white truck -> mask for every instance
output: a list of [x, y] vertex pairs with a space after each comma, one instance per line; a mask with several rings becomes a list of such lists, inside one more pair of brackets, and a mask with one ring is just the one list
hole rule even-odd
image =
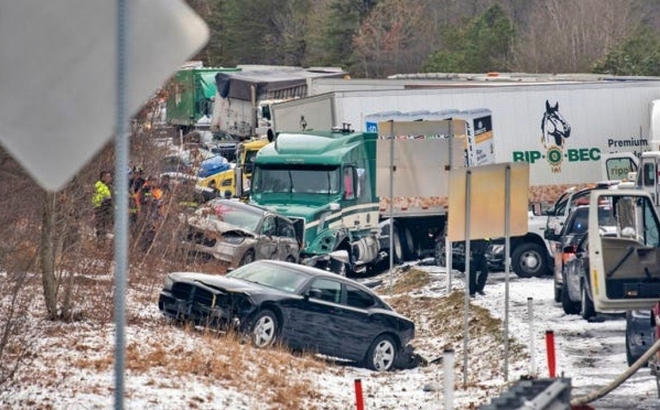
[[239, 139], [246, 139], [266, 131], [270, 123], [268, 109], [274, 102], [290, 100], [308, 95], [308, 83], [312, 78], [340, 77], [346, 74], [343, 70], [331, 67], [311, 68], [280, 66], [238, 65], [236, 72], [220, 72], [216, 74], [215, 79], [217, 89], [213, 106], [210, 128], [212, 132], [226, 132]]
[[[591, 76], [580, 76], [559, 81], [500, 81], [492, 83], [440, 81], [436, 79], [425, 83], [417, 80], [409, 80], [415, 87], [407, 89], [400, 80], [393, 81], [392, 90], [382, 86], [387, 80], [375, 80], [373, 87], [364, 79], [359, 86], [368, 90], [335, 91], [273, 105], [270, 110], [275, 133], [328, 129], [339, 124], [348, 123], [357, 130], [376, 131], [374, 122], [368, 120], [375, 115], [403, 115], [412, 120], [429, 118], [449, 110], [468, 111], [477, 108], [486, 108], [492, 113], [493, 147], [496, 162], [528, 162], [530, 166], [530, 203], [550, 203], [569, 187], [579, 186], [603, 180], [601, 160], [608, 153], [628, 152], [637, 155], [652, 148], [649, 141], [660, 140], [656, 123], [660, 117], [658, 105], [651, 103], [660, 98], [660, 78], [599, 79]], [[547, 216], [530, 213], [529, 230], [526, 236], [512, 238], [511, 267], [521, 278], [552, 273], [552, 249], [544, 238]], [[609, 169], [621, 180], [634, 168]], [[343, 82], [334, 80], [335, 86], [341, 89]]]

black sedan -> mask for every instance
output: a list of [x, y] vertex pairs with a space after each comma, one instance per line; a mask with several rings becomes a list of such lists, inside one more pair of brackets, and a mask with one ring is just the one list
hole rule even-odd
[[166, 316], [176, 320], [223, 329], [234, 329], [249, 336], [254, 346], [261, 348], [282, 342], [293, 350], [316, 352], [328, 356], [349, 360], [376, 371], [387, 371], [392, 369], [410, 367], [417, 357], [409, 343], [414, 337], [414, 323], [396, 312], [368, 288], [352, 280], [315, 268], [282, 261], [260, 260], [241, 267], [224, 276], [187, 272], [169, 273], [159, 299], [159, 308]]

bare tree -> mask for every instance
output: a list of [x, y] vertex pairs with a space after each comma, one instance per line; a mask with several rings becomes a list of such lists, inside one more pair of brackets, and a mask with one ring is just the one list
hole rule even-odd
[[380, 77], [402, 72], [410, 72], [419, 71], [422, 62], [433, 48], [428, 40], [431, 36], [431, 23], [426, 17], [426, 10], [422, 0], [383, 0], [377, 4], [354, 38], [355, 54], [359, 56], [366, 77]]
[[634, 29], [641, 18], [639, 9], [636, 5], [637, 1], [623, 0], [583, 0], [579, 1], [567, 0], [536, 0], [525, 29], [519, 30], [519, 41], [516, 48], [515, 64], [520, 71], [539, 72], [588, 72], [593, 62], [603, 57], [607, 50], [624, 38]]

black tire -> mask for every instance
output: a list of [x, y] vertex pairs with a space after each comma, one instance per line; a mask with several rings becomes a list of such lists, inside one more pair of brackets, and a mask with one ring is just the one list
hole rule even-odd
[[561, 301], [563, 310], [565, 314], [570, 315], [574, 315], [580, 313], [580, 304], [571, 300], [568, 289], [566, 283], [563, 282], [561, 292]]
[[401, 237], [403, 256], [404, 260], [410, 260], [415, 258], [415, 246], [413, 237], [411, 232], [409, 228], [405, 227], [401, 231], [402, 236]]
[[402, 244], [400, 232], [397, 224], [394, 224], [393, 235], [392, 234], [393, 242], [393, 249], [390, 251], [393, 252], [393, 259], [396, 264], [403, 262], [404, 253], [403, 244]]
[[250, 329], [250, 338], [253, 345], [258, 348], [264, 348], [272, 346], [275, 344], [279, 336], [279, 323], [277, 317], [273, 311], [269, 310], [262, 310], [255, 316]]
[[250, 249], [244, 254], [239, 263], [239, 266], [242, 266], [250, 263], [254, 261], [255, 260], [254, 251]]
[[639, 358], [640, 357], [633, 357], [632, 353], [630, 350], [628, 333], [626, 332], [625, 336], [626, 356], [627, 363], [628, 367], [632, 366]]
[[583, 319], [588, 320], [596, 315], [595, 309], [592, 301], [587, 293], [586, 287], [583, 283], [581, 286], [581, 296], [580, 309], [580, 313]]
[[548, 268], [548, 264], [546, 258], [546, 251], [544, 247], [535, 243], [523, 243], [515, 248], [511, 257], [511, 262], [512, 268], [516, 275], [522, 278], [538, 277], [546, 275]]
[[559, 288], [555, 286], [554, 289], [554, 301], [558, 303], [562, 301], [562, 289], [560, 286]]
[[436, 265], [439, 266], [446, 267], [447, 263], [446, 258], [446, 246], [444, 238], [441, 238], [436, 244], [434, 251], [434, 260]]
[[382, 372], [392, 370], [397, 358], [397, 344], [391, 336], [387, 335], [380, 335], [375, 338], [368, 350], [367, 354], [364, 361], [364, 366], [371, 370]]

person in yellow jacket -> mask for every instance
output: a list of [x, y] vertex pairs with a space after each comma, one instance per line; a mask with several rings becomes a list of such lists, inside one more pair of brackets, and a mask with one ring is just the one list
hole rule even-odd
[[102, 171], [99, 176], [99, 180], [95, 182], [94, 189], [94, 193], [92, 199], [94, 210], [96, 230], [96, 234], [97, 238], [104, 238], [110, 236], [113, 223], [113, 204], [111, 184], [112, 184], [112, 174], [108, 171]]

